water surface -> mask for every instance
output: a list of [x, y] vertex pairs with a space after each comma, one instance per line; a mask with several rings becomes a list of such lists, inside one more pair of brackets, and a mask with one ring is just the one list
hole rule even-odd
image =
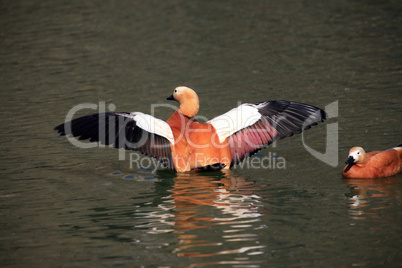
[[[346, 180], [341, 178], [341, 170], [350, 148], [359, 144], [369, 151], [389, 148], [402, 143], [401, 18], [402, 5], [397, 1], [302, 1], [136, 1], [43, 1], [37, 2], [20, 0], [0, 2], [0, 86], [1, 101], [0, 110], [0, 180], [0, 264], [4, 267], [83, 267], [92, 266], [163, 267], [352, 267], [396, 267], [401, 265], [401, 175], [377, 180]], [[53, 127], [63, 122], [68, 112], [77, 105], [86, 103], [120, 111], [152, 112], [152, 104], [164, 104], [174, 87], [187, 84], [199, 93], [201, 103], [200, 116], [209, 119], [234, 107], [240, 102], [284, 99], [308, 103], [323, 108], [337, 101], [338, 108], [326, 124], [321, 124], [300, 135], [283, 140], [262, 151], [253, 159], [284, 159], [285, 167], [273, 163], [267, 168], [257, 168], [249, 164], [227, 171], [179, 174], [149, 166], [140, 167], [129, 161], [138, 155], [122, 154], [111, 148], [79, 149], [53, 131]], [[305, 145], [324, 154], [326, 149], [327, 126], [338, 126], [337, 166], [331, 166], [309, 153]], [[166, 120], [173, 110], [160, 107], [154, 111], [157, 117]], [[78, 111], [77, 116], [97, 112], [90, 109]]]

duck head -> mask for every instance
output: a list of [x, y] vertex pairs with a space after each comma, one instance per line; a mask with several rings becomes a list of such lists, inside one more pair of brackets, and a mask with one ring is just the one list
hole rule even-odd
[[360, 166], [364, 164], [366, 156], [366, 153], [362, 147], [354, 147], [350, 149], [347, 161], [344, 163], [348, 165], [345, 170], [346, 173], [352, 166], [356, 164]]
[[179, 110], [182, 114], [190, 118], [194, 116], [198, 113], [199, 107], [199, 100], [198, 96], [195, 91], [190, 88], [183, 86], [179, 86], [174, 89], [173, 93], [169, 98], [168, 96], [167, 100], [174, 100], [178, 101], [180, 105]]

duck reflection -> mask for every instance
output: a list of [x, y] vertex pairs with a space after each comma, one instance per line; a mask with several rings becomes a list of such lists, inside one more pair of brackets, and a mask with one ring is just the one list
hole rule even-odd
[[153, 218], [154, 222], [152, 228], [148, 228], [147, 232], [153, 234], [164, 233], [169, 230], [175, 234], [179, 241], [173, 250], [178, 256], [187, 257], [205, 257], [217, 255], [238, 254], [244, 254], [249, 256], [262, 254], [264, 246], [259, 243], [258, 231], [266, 227], [259, 217], [269, 212], [263, 210], [262, 200], [269, 198], [264, 193], [264, 197], [259, 195], [266, 185], [258, 185], [234, 174], [231, 170], [202, 173], [188, 173], [178, 174], [173, 179], [172, 189], [168, 190], [169, 194], [165, 196], [157, 207], [157, 211], [149, 211], [148, 216]]
[[350, 200], [349, 215], [354, 219], [364, 219], [368, 216], [372, 218], [379, 219], [385, 218], [387, 214], [382, 211], [393, 206], [389, 203], [393, 200], [399, 199], [402, 193], [402, 184], [401, 177], [387, 177], [389, 178], [373, 179], [345, 179], [344, 182], [350, 186], [350, 194], [347, 195]]
[[[258, 190], [252, 182], [247, 182], [244, 178], [233, 176], [227, 176], [227, 173], [223, 173], [216, 176], [208, 176], [196, 174], [181, 174], [175, 179], [175, 183], [172, 190], [172, 197], [174, 201], [176, 209], [176, 220], [175, 225], [177, 230], [204, 228], [208, 226], [207, 222], [227, 221], [244, 218], [255, 218], [261, 216], [261, 206], [259, 206], [261, 197], [253, 192]], [[217, 209], [220, 211], [213, 211]]]

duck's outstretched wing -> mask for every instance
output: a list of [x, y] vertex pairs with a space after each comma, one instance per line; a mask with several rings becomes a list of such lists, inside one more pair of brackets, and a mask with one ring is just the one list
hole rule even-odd
[[297, 134], [326, 119], [326, 113], [322, 110], [316, 107], [306, 104], [288, 101], [265, 101], [267, 102], [250, 103], [246, 103], [239, 106], [222, 115], [214, 118], [207, 122], [213, 125], [221, 143], [227, 138], [230, 147], [232, 160], [231, 165], [235, 165], [262, 149], [276, 140], [291, 136]]
[[144, 154], [155, 158], [168, 168], [174, 169], [170, 144], [174, 145], [174, 141], [173, 134], [169, 125], [165, 122], [152, 116], [138, 112], [129, 113], [121, 112], [108, 112], [89, 115], [77, 118], [55, 127], [55, 130], [62, 135], [77, 137], [81, 140], [89, 139], [90, 142], [99, 142], [106, 145], [112, 145], [116, 148], [121, 148], [138, 151]]

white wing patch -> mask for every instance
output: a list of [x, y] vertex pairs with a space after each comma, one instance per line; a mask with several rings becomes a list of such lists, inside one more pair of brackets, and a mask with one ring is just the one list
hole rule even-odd
[[174, 143], [174, 137], [171, 129], [169, 125], [164, 121], [160, 119], [154, 117], [150, 115], [139, 112], [133, 112], [129, 114], [117, 113], [118, 115], [127, 117], [131, 118], [135, 121], [136, 121], [137, 126], [146, 131], [152, 133], [162, 136], [169, 140], [172, 145], [176, 144]]
[[395, 147], [390, 149], [398, 150], [402, 150], [402, 147], [400, 146]]
[[247, 127], [252, 125], [258, 121], [262, 117], [255, 105], [245, 103], [231, 110], [226, 113], [212, 119], [208, 123], [212, 124], [216, 131], [219, 138], [220, 142], [222, 142], [228, 137], [240, 130]]

